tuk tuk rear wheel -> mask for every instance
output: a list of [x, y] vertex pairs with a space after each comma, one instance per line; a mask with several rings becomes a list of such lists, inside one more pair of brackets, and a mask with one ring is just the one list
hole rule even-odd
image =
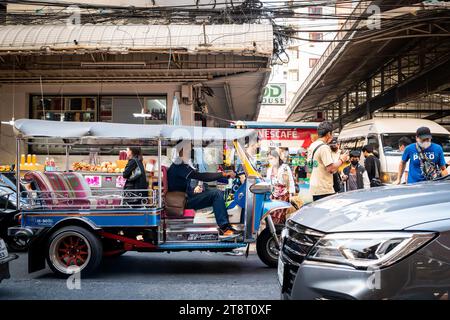
[[103, 249], [100, 239], [92, 232], [82, 227], [76, 226], [68, 226], [57, 230], [49, 237], [47, 248], [47, 262], [49, 266], [56, 275], [62, 277], [66, 277], [69, 275], [80, 272], [82, 276], [87, 276], [97, 269], [102, 259]]
[[[256, 243], [256, 248], [258, 256], [263, 263], [272, 268], [278, 267], [278, 261], [279, 249], [275, 240], [271, 232], [269, 227], [267, 227], [258, 235]], [[275, 225], [277, 237], [280, 238], [281, 233], [284, 227], [283, 225]]]

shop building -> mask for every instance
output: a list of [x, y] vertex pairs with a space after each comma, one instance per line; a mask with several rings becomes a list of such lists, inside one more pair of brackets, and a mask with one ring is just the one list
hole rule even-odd
[[[264, 86], [268, 81], [270, 61], [273, 49], [273, 34], [271, 25], [257, 24], [221, 25], [59, 25], [0, 25], [0, 99], [1, 121], [23, 118], [42, 119], [58, 121], [100, 121], [126, 123], [168, 123], [175, 97], [179, 104], [183, 125], [227, 126], [229, 120], [255, 120], [258, 114]], [[14, 136], [11, 126], [2, 123], [0, 133], [0, 163], [15, 163]], [[42, 157], [52, 152], [45, 146], [37, 146], [32, 152]]]

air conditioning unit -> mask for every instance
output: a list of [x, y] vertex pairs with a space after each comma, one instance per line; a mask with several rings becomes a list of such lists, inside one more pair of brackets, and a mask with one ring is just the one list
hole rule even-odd
[[182, 85], [181, 88], [181, 97], [184, 103], [187, 104], [192, 104], [193, 100], [193, 90], [192, 85]]

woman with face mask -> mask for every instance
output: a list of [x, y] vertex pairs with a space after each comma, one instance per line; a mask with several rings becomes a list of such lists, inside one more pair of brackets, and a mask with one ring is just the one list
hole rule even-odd
[[[289, 202], [295, 193], [295, 184], [292, 172], [289, 166], [280, 159], [279, 153], [275, 150], [271, 150], [268, 156], [269, 166], [267, 171], [266, 180], [272, 184], [273, 188], [271, 199]], [[285, 209], [277, 210], [271, 214], [274, 224], [284, 224], [286, 221], [286, 216], [289, 212]]]
[[275, 150], [271, 150], [268, 156], [269, 166], [267, 172], [266, 179], [272, 183], [272, 185], [281, 184], [285, 186], [291, 195], [295, 194], [295, 184], [292, 172], [289, 166], [280, 159], [279, 153]]

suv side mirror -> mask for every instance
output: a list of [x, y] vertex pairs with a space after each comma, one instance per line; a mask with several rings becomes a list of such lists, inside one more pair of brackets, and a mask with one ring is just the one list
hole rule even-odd
[[272, 185], [266, 182], [259, 182], [250, 186], [249, 190], [253, 193], [256, 194], [261, 194], [270, 193], [272, 190]]

